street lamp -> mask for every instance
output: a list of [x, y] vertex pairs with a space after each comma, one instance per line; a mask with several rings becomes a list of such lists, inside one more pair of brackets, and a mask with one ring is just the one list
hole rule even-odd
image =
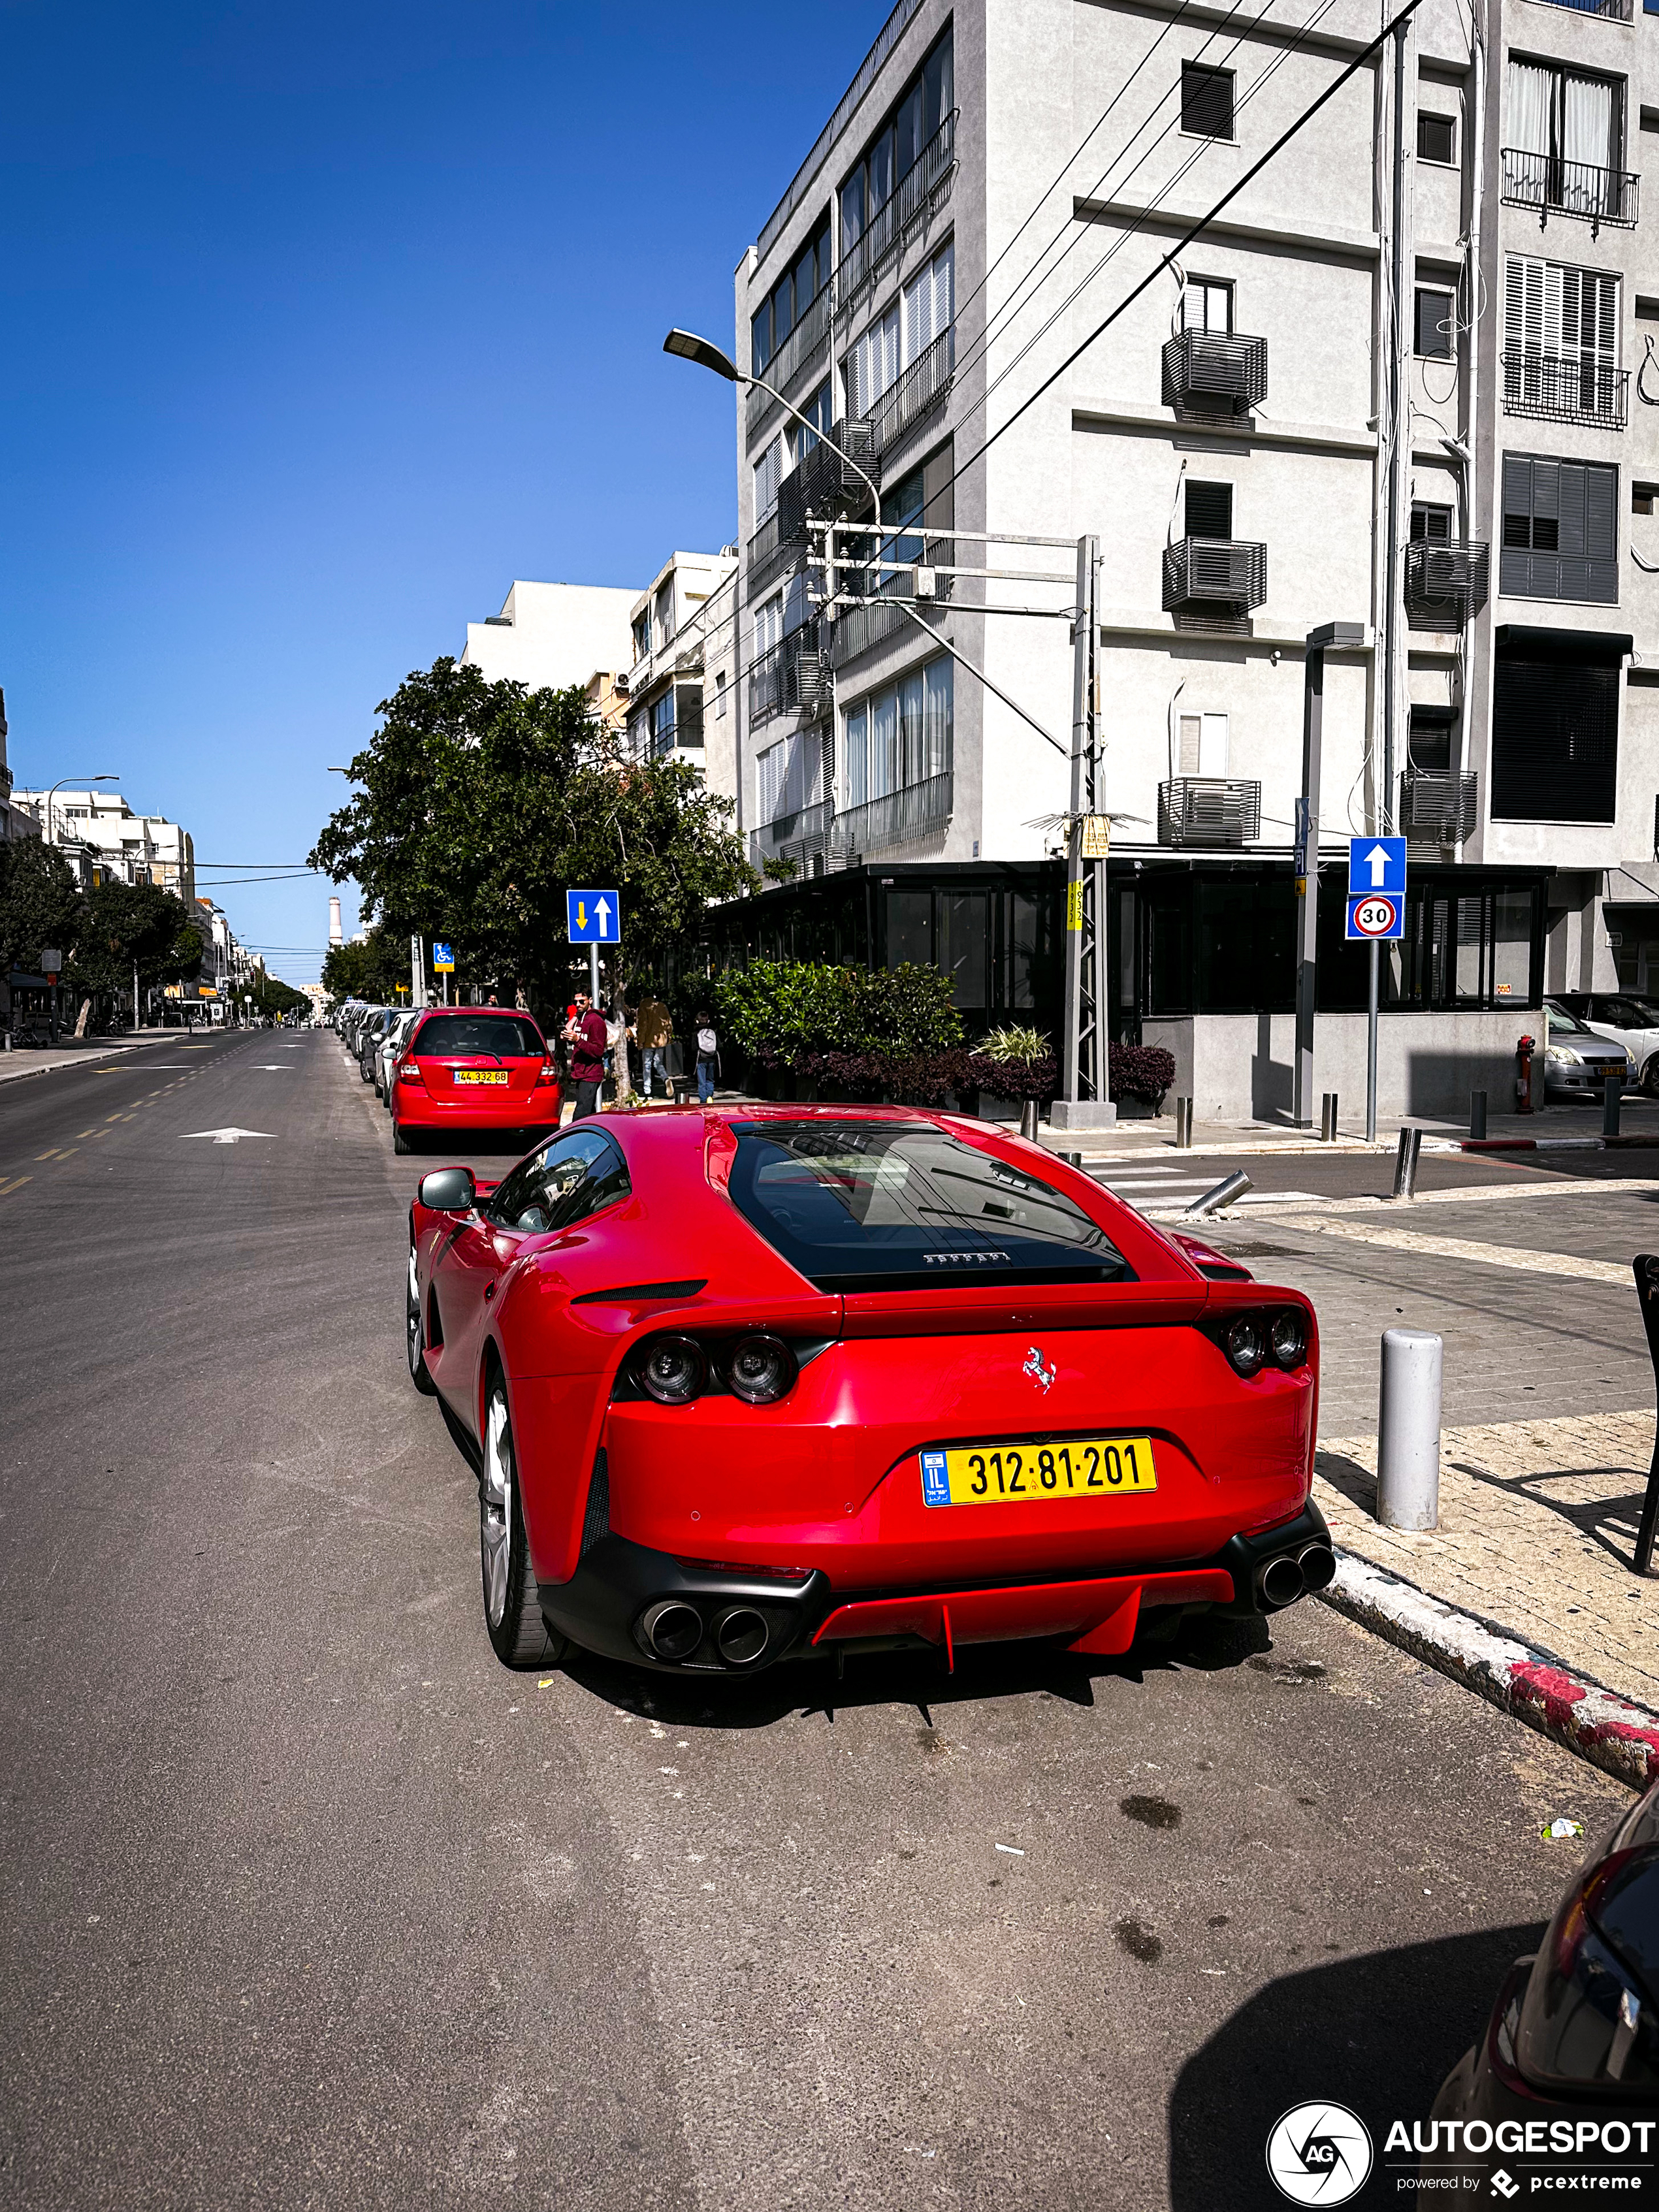
[[66, 776], [59, 779], [47, 792], [46, 799], [44, 842], [49, 848], [52, 842], [52, 802], [57, 792], [67, 784], [101, 784], [119, 781], [118, 775], [100, 775], [89, 776]]

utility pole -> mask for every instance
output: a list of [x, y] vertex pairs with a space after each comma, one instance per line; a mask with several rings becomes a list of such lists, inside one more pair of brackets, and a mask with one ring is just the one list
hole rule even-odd
[[1052, 1105], [1053, 1126], [1070, 1129], [1109, 1126], [1117, 1118], [1110, 1103], [1106, 1030], [1106, 863], [1100, 846], [1105, 811], [1097, 703], [1098, 617], [1097, 599], [1098, 539], [1086, 535], [1077, 541], [1077, 613], [1073, 635], [1073, 707], [1065, 927], [1066, 958], [1061, 1097]]
[[133, 962], [133, 990], [134, 1028], [136, 1032], [141, 1026], [138, 965], [135, 956]]

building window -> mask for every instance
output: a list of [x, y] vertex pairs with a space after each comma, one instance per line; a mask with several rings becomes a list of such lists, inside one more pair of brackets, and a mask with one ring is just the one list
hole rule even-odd
[[724, 719], [726, 715], [727, 680], [726, 672], [723, 669], [716, 672], [716, 719]]
[[675, 631], [673, 586], [672, 580], [658, 592], [655, 607], [655, 627], [659, 643], [665, 647], [673, 640]]
[[802, 424], [793, 425], [787, 433], [792, 468], [798, 466], [830, 427], [832, 420], [831, 381], [827, 376], [810, 398], [803, 403], [800, 410], [811, 427]]
[[845, 358], [843, 373], [847, 413], [854, 418], [868, 416], [898, 379], [951, 325], [953, 316], [954, 246], [948, 245], [934, 256], [905, 288], [901, 299], [860, 336]]
[[1513, 58], [1509, 64], [1507, 133], [1503, 152], [1504, 198], [1513, 204], [1559, 210], [1590, 220], [1626, 223], [1635, 220], [1635, 179], [1624, 175], [1625, 82]]
[[1534, 256], [1506, 256], [1504, 355], [1504, 404], [1511, 411], [1624, 426], [1626, 378], [1619, 368], [1619, 279], [1615, 274], [1548, 262]]
[[1415, 294], [1415, 352], [1419, 357], [1450, 359], [1454, 354], [1455, 295], [1443, 289], [1418, 286]]
[[1201, 713], [1183, 714], [1178, 717], [1176, 773], [1182, 776], [1225, 778], [1228, 769], [1230, 739], [1230, 718], [1226, 713]]
[[1230, 281], [1193, 276], [1188, 279], [1181, 293], [1181, 327], [1230, 336], [1233, 330], [1233, 283]]
[[760, 376], [828, 284], [830, 273], [830, 223], [827, 211], [790, 268], [775, 285], [759, 310], [751, 318], [751, 373]]
[[854, 418], [867, 415], [880, 398], [896, 382], [900, 371], [901, 314], [897, 304], [860, 335], [847, 357], [843, 370], [847, 413]]
[[673, 751], [676, 741], [676, 695], [672, 685], [653, 703], [650, 710], [651, 746], [653, 756], [659, 758]]
[[841, 252], [844, 260], [884, 210], [896, 190], [951, 112], [954, 105], [952, 40], [948, 33], [936, 46], [902, 97], [894, 113], [875, 136], [841, 188]]
[[1617, 604], [1617, 469], [1601, 464], [1504, 454], [1503, 470], [1503, 544], [1500, 560], [1500, 591], [1508, 595], [1595, 604]]
[[822, 800], [822, 744], [814, 732], [799, 731], [759, 754], [757, 761], [761, 820], [767, 824], [793, 815]]
[[1184, 487], [1185, 536], [1213, 540], [1230, 540], [1232, 536], [1232, 486], [1229, 483], [1200, 482], [1188, 478]]
[[783, 627], [783, 594], [780, 592], [757, 609], [753, 619], [753, 659], [757, 663], [780, 641]]
[[769, 517], [775, 508], [782, 471], [783, 440], [779, 436], [774, 438], [759, 460], [753, 465], [754, 515], [757, 530]]
[[1410, 522], [1410, 538], [1413, 543], [1449, 544], [1453, 537], [1454, 510], [1449, 505], [1414, 501], [1412, 506]]
[[854, 808], [950, 772], [953, 756], [953, 665], [947, 656], [929, 662], [848, 711], [844, 722], [848, 805]]
[[632, 629], [635, 661], [641, 660], [651, 653], [652, 629], [649, 607], [633, 621]]
[[1417, 128], [1417, 152], [1419, 160], [1436, 164], [1453, 165], [1455, 158], [1455, 125], [1454, 118], [1419, 112]]
[[1618, 723], [1621, 669], [1618, 662], [1604, 656], [1601, 661], [1500, 649], [1494, 665], [1491, 813], [1497, 819], [1612, 823], [1616, 813]]
[[1234, 71], [1193, 63], [1183, 63], [1181, 88], [1181, 128], [1183, 133], [1230, 141], [1235, 137]]

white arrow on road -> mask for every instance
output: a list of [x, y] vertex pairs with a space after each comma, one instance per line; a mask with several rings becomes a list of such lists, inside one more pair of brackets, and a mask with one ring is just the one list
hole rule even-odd
[[1373, 890], [1380, 889], [1384, 882], [1389, 866], [1389, 856], [1386, 849], [1379, 843], [1373, 846], [1370, 852], [1363, 856], [1363, 862], [1370, 867]]
[[599, 925], [600, 933], [602, 937], [608, 933], [608, 919], [611, 910], [607, 900], [602, 897], [596, 902], [595, 911]]
[[271, 1136], [274, 1133], [259, 1132], [234, 1127], [228, 1127], [214, 1130], [182, 1133], [186, 1139], [210, 1138], [216, 1144], [234, 1145], [243, 1138]]
[[252, 1064], [250, 1072], [288, 1072], [287, 1063], [270, 1063], [268, 1064]]

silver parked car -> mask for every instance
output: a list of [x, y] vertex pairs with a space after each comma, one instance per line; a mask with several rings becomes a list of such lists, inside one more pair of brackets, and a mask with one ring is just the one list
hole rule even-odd
[[1597, 992], [1555, 994], [1552, 1002], [1571, 1012], [1592, 1030], [1624, 1048], [1632, 1062], [1634, 1079], [1650, 1096], [1659, 1097], [1659, 1000], [1632, 992]]
[[1547, 1026], [1547, 1048], [1545, 1055], [1544, 1084], [1546, 1097], [1595, 1098], [1602, 1096], [1607, 1077], [1617, 1076], [1624, 1085], [1632, 1079], [1630, 1059], [1623, 1046], [1596, 1032], [1555, 998], [1545, 1000], [1545, 1018]]
[[392, 1104], [392, 1072], [420, 1018], [422, 1009], [410, 1009], [403, 1012], [381, 1041], [378, 1048], [374, 1083], [377, 1095], [389, 1111]]

